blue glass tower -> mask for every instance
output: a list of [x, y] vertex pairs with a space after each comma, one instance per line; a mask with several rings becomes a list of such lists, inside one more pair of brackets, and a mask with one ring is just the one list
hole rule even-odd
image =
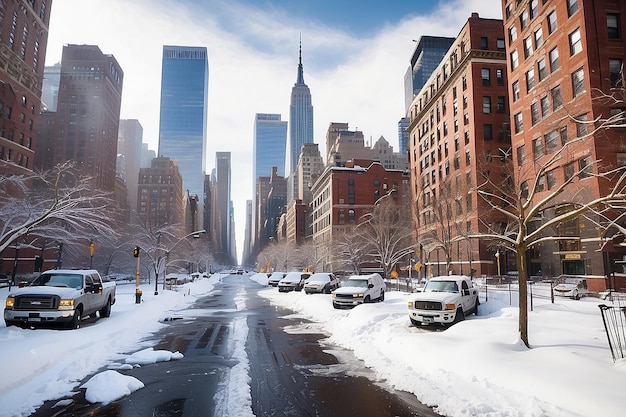
[[[208, 86], [208, 58], [207, 49], [202, 47], [170, 46], [164, 45], [163, 50], [158, 155], [177, 160], [180, 172], [183, 179], [183, 189], [188, 190], [190, 195], [197, 195], [200, 203], [204, 201], [204, 181], [206, 166]], [[200, 207], [200, 218], [202, 218], [202, 208]]]
[[285, 174], [288, 178], [287, 202], [289, 202], [295, 196], [298, 182], [296, 176], [297, 174], [296, 169], [301, 149], [304, 143], [314, 143], [313, 131], [313, 109], [309, 87], [305, 84], [303, 75], [302, 54], [302, 49], [300, 44], [297, 80], [292, 89], [290, 105], [289, 124], [289, 142], [287, 148]]
[[286, 151], [287, 131], [288, 125], [287, 121], [281, 121], [281, 114], [272, 114], [258, 113], [255, 115], [254, 128], [253, 153], [253, 184], [256, 184], [258, 176], [270, 176], [272, 167], [278, 167], [278, 175], [285, 177], [283, 162]]

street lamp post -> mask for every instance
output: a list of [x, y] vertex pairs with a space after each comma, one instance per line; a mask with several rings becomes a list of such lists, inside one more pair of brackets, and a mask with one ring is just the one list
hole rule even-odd
[[500, 255], [499, 249], [498, 249], [495, 255], [497, 260], [497, 268], [498, 276], [502, 275], [501, 274], [500, 258], [501, 254]]
[[[199, 238], [201, 234], [206, 233], [206, 230], [201, 230], [195, 231], [188, 234], [179, 239], [174, 245], [167, 250], [165, 252], [164, 274], [163, 279], [163, 290], [165, 290], [166, 283], [167, 277], [167, 265], [169, 262], [169, 256], [170, 252], [174, 250], [174, 248], [184, 240], [191, 236], [194, 236], [194, 238]], [[158, 294], [155, 288], [155, 295]]]
[[159, 231], [157, 234], [157, 246], [155, 252], [156, 258], [155, 279], [155, 287], [154, 296], [158, 295], [158, 278], [160, 266], [160, 259], [158, 256], [158, 252], [160, 244], [161, 233]]

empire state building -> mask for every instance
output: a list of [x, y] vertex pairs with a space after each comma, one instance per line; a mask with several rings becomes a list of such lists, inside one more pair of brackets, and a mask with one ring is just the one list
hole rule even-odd
[[304, 81], [302, 59], [302, 50], [300, 42], [299, 55], [299, 60], [297, 80], [292, 89], [291, 95], [289, 121], [289, 134], [286, 152], [286, 162], [285, 173], [288, 178], [287, 203], [292, 200], [297, 193], [296, 188], [298, 184], [296, 169], [300, 152], [304, 143], [313, 143], [313, 107], [311, 103], [311, 96], [309, 88]]

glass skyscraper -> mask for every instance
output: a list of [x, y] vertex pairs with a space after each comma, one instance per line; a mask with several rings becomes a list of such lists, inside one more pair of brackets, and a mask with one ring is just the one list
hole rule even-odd
[[253, 150], [253, 184], [256, 184], [258, 176], [270, 176], [272, 167], [278, 167], [278, 175], [285, 176], [284, 169], [284, 160], [286, 151], [287, 131], [288, 125], [287, 121], [281, 121], [281, 114], [273, 114], [257, 113], [255, 116], [254, 127]]
[[298, 182], [296, 176], [296, 170], [300, 152], [303, 144], [314, 142], [313, 131], [313, 109], [309, 87], [304, 83], [302, 59], [302, 50], [300, 46], [297, 80], [292, 89], [290, 105], [289, 124], [289, 142], [287, 148], [285, 174], [288, 178], [287, 202], [294, 198]]
[[[169, 46], [165, 45], [163, 49], [160, 112], [158, 156], [177, 160], [183, 180], [183, 189], [188, 190], [190, 195], [197, 195], [200, 202], [204, 202], [204, 180], [206, 167], [208, 84], [208, 55], [206, 47]], [[202, 208], [200, 208], [200, 218], [202, 218]]]

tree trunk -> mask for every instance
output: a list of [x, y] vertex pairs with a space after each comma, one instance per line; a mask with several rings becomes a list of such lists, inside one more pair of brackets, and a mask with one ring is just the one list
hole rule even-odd
[[518, 279], [519, 291], [519, 332], [520, 338], [527, 347], [529, 347], [528, 334], [528, 320], [527, 285], [528, 281], [527, 258], [527, 250], [525, 244], [519, 244], [517, 248]]

